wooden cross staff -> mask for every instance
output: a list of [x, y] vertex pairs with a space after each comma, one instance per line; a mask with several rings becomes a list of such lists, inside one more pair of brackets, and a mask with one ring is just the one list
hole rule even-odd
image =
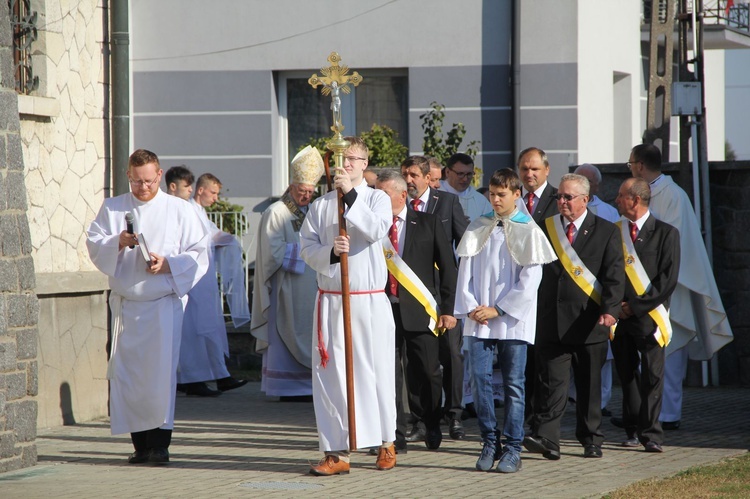
[[[314, 88], [322, 84], [322, 92], [324, 96], [331, 95], [332, 99], [331, 107], [333, 122], [331, 129], [335, 134], [327, 144], [335, 159], [335, 169], [340, 172], [343, 168], [344, 152], [350, 144], [343, 137], [341, 133], [344, 129], [341, 118], [341, 104], [340, 93], [348, 94], [352, 91], [350, 85], [357, 86], [363, 79], [356, 71], [350, 74], [348, 66], [338, 66], [341, 59], [337, 52], [332, 52], [327, 60], [332, 64], [328, 67], [320, 70], [323, 76], [313, 74], [307, 82]], [[349, 447], [352, 451], [357, 449], [356, 440], [356, 429], [352, 342], [350, 296], [348, 270], [348, 254], [343, 252], [340, 256], [340, 265], [345, 354], [345, 362], [347, 397], [347, 406], [349, 434]], [[344, 211], [343, 192], [338, 188], [338, 195], [339, 235], [343, 236], [347, 235]], [[331, 176], [328, 166], [329, 152], [326, 156], [325, 166], [329, 189], [332, 185]]]

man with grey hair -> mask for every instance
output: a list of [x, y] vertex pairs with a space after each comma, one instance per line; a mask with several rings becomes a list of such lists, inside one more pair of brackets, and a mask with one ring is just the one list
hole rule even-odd
[[[585, 176], [588, 180], [590, 185], [590, 199], [587, 208], [596, 215], [601, 217], [608, 221], [615, 223], [620, 219], [620, 215], [614, 207], [604, 202], [597, 196], [602, 178], [601, 172], [595, 165], [588, 163], [584, 163], [575, 169], [574, 173]], [[605, 408], [611, 398], [612, 386], [612, 372], [613, 356], [611, 348], [608, 348], [607, 359], [602, 370], [602, 397], [601, 404], [604, 417], [612, 414]], [[569, 396], [572, 400], [576, 400], [575, 384], [571, 381]]]
[[407, 383], [409, 391], [417, 395], [421, 412], [419, 416], [426, 426], [425, 443], [428, 449], [438, 449], [442, 440], [440, 422], [442, 415], [441, 399], [442, 383], [439, 355], [439, 336], [457, 325], [453, 313], [457, 271], [453, 249], [439, 218], [431, 214], [407, 208], [407, 182], [396, 170], [385, 170], [378, 175], [376, 188], [386, 193], [392, 202], [393, 224], [384, 244], [389, 272], [386, 292], [391, 303], [395, 325], [395, 370], [397, 419], [396, 446], [405, 450], [406, 415], [404, 410], [402, 392], [403, 381], [402, 358], [406, 356], [409, 368]]
[[534, 413], [532, 425], [533, 433], [525, 438], [524, 445], [530, 452], [541, 453], [547, 459], [556, 460], [560, 458], [560, 423], [566, 407], [571, 365], [574, 373], [578, 398], [576, 406], [576, 437], [584, 448], [584, 457], [597, 458], [602, 457], [601, 408], [601, 370], [606, 358], [610, 329], [616, 322], [620, 312], [625, 276], [621, 234], [615, 225], [588, 211], [589, 183], [585, 176], [568, 174], [562, 177], [557, 196], [557, 206], [560, 214], [547, 218], [541, 227], [554, 248], [559, 260], [544, 266], [538, 297], [539, 316], [535, 346], [537, 366]]

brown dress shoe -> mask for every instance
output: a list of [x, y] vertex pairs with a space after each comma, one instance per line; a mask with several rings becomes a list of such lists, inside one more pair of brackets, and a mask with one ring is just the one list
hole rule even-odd
[[396, 456], [395, 445], [392, 445], [386, 448], [381, 447], [379, 450], [378, 457], [376, 463], [377, 469], [382, 470], [388, 470], [394, 468], [396, 464]]
[[350, 470], [350, 464], [341, 460], [336, 456], [330, 455], [326, 455], [323, 459], [322, 458], [316, 466], [311, 465], [310, 474], [318, 476], [328, 476], [340, 474], [348, 474]]

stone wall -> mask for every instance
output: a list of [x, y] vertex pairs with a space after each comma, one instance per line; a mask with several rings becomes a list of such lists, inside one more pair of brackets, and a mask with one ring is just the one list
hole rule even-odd
[[28, 215], [33, 259], [37, 274], [37, 290], [39, 297], [39, 336], [37, 346], [39, 360], [37, 425], [41, 428], [92, 420], [107, 415], [106, 353], [107, 327], [106, 279], [95, 268], [89, 259], [85, 243], [86, 229], [101, 205], [108, 185], [108, 77], [106, 33], [107, 3], [100, 0], [65, 2], [53, 0], [35, 0], [32, 5], [38, 16], [38, 38], [32, 45], [33, 70], [40, 79], [39, 88], [28, 95], [19, 95], [20, 133], [25, 166], [24, 175], [29, 206]]
[[18, 111], [17, 96], [15, 92], [11, 29], [9, 21], [8, 2], [0, 2], [0, 31], [0, 77], [2, 81], [0, 88], [0, 472], [34, 465], [38, 457], [35, 443], [36, 431], [38, 380], [37, 355], [37, 331], [38, 301], [34, 293], [35, 283], [34, 265], [27, 213], [27, 200], [23, 174], [24, 168]]

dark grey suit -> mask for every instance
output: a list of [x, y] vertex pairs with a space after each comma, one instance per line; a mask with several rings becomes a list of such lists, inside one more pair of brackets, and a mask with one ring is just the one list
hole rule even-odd
[[[584, 264], [596, 277], [601, 286], [601, 301], [597, 303], [582, 291], [558, 260], [544, 266], [542, 281], [539, 288], [539, 319], [535, 344], [537, 366], [534, 424], [535, 436], [543, 437], [559, 447], [561, 419], [566, 407], [571, 364], [573, 368], [577, 393], [576, 414], [576, 436], [582, 445], [593, 444], [601, 446], [604, 437], [600, 431], [601, 417], [601, 369], [606, 359], [609, 328], [598, 324], [599, 315], [606, 314], [618, 318], [625, 285], [624, 263], [619, 229], [613, 224], [588, 212], [581, 225], [572, 247]], [[548, 238], [552, 240], [545, 223], [540, 226]], [[567, 226], [567, 220], [563, 220], [563, 227]]]
[[652, 441], [660, 445], [663, 443], [663, 432], [659, 422], [664, 384], [664, 372], [665, 354], [653, 335], [657, 325], [647, 313], [661, 304], [668, 308], [669, 299], [677, 284], [680, 261], [679, 233], [677, 229], [650, 215], [644, 223], [634, 243], [635, 250], [652, 285], [645, 294], [638, 296], [629, 280], [626, 282], [624, 301], [628, 303], [633, 315], [619, 321], [612, 347], [616, 365], [623, 392], [623, 420], [629, 439], [637, 433], [642, 444]]

